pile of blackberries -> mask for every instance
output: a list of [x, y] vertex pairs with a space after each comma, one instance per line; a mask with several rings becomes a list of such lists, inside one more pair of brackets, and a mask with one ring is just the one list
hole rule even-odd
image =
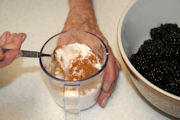
[[180, 29], [177, 24], [173, 24], [167, 23], [169, 24], [161, 24], [159, 27], [151, 29], [150, 33], [151, 39], [145, 40], [143, 44], [140, 47], [137, 53], [132, 55], [130, 58], [130, 60], [133, 65], [144, 77], [155, 85], [175, 95], [180, 96]]

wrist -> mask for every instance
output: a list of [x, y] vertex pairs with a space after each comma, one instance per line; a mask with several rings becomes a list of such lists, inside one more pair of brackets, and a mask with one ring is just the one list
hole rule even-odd
[[96, 19], [94, 14], [92, 2], [91, 0], [69, 0], [69, 4], [70, 10], [64, 26], [64, 29], [62, 30], [67, 30], [71, 28], [74, 28], [79, 27], [77, 28], [85, 29], [85, 30], [90, 28], [97, 27]]
[[91, 0], [69, 0], [69, 6], [70, 10], [73, 9], [76, 11], [77, 10], [81, 10], [79, 11], [77, 12], [80, 13], [84, 11], [85, 12], [93, 12], [93, 4]]

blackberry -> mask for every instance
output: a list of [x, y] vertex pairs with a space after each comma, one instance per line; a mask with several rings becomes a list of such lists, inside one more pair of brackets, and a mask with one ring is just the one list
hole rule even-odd
[[153, 39], [157, 39], [162, 40], [162, 38], [166, 35], [167, 35], [179, 32], [179, 28], [178, 28], [177, 24], [172, 24], [166, 23], [168, 24], [161, 24], [160, 27], [152, 28], [150, 32], [151, 38]]
[[132, 64], [144, 77], [155, 85], [175, 95], [180, 96], [180, 45], [180, 29], [177, 24], [174, 24], [169, 23], [165, 24], [162, 24], [158, 27], [150, 29], [150, 34], [151, 38], [147, 40], [145, 40], [143, 44], [142, 44], [137, 52], [130, 57], [130, 60]]

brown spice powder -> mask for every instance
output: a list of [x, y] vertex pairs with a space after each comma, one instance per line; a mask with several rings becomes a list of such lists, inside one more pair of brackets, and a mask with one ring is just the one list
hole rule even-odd
[[73, 61], [72, 66], [69, 70], [69, 80], [78, 80], [85, 79], [91, 76], [97, 72], [98, 72], [98, 70], [95, 66], [95, 63], [96, 65], [98, 61], [97, 58], [93, 55], [91, 55], [85, 58], [86, 59], [81, 59], [81, 57], [79, 57], [75, 60]]
[[[65, 72], [61, 66], [58, 62], [58, 59], [57, 61], [55, 51], [58, 49], [62, 49], [62, 46], [61, 45], [57, 47], [54, 51], [55, 56], [54, 57], [53, 59], [56, 64], [56, 66], [55, 71], [52, 71], [52, 74], [56, 76], [57, 74], [61, 74], [64, 78], [60, 78], [62, 79], [66, 79], [71, 81], [76, 80], [80, 80], [85, 79], [93, 75], [98, 72], [99, 68], [98, 70], [95, 66], [96, 63], [97, 65], [98, 61], [97, 57], [93, 54], [90, 55], [83, 59], [82, 60], [82, 56], [78, 56], [77, 58], [73, 60], [72, 65], [69, 69], [68, 73], [66, 73], [67, 71]], [[62, 62], [64, 61], [64, 60], [62, 56], [60, 58], [61, 63]]]

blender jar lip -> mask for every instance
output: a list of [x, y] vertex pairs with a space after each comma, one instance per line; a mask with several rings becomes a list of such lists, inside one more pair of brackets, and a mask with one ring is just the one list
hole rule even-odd
[[[75, 83], [82, 82], [90, 79], [101, 73], [105, 68], [107, 64], [109, 55], [107, 46], [105, 44], [101, 38], [94, 34], [90, 32], [86, 31], [84, 31], [84, 32], [92, 35], [99, 39], [105, 48], [106, 53], [106, 57], [105, 62], [99, 71], [95, 74], [85, 79], [74, 81], [65, 80], [57, 78], [48, 72], [42, 63], [42, 58], [40, 57], [39, 59], [40, 65], [44, 72], [49, 76], [53, 78], [58, 81], [64, 82]], [[47, 43], [53, 38], [63, 33], [66, 33], [67, 31], [63, 32], [61, 32], [56, 34], [47, 40], [42, 47], [40, 51], [41, 54], [43, 50]]]

